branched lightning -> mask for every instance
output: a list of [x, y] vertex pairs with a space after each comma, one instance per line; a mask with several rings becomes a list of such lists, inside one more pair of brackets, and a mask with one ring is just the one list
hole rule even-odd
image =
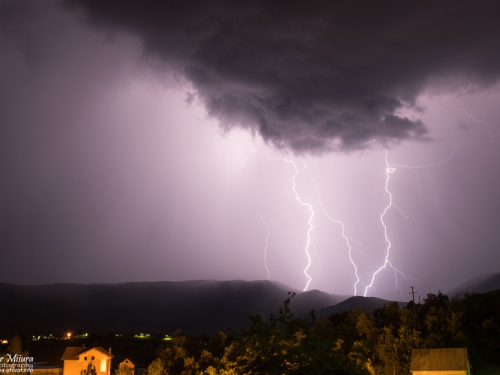
[[392, 194], [389, 190], [388, 187], [390, 176], [395, 170], [395, 168], [390, 167], [387, 160], [387, 150], [385, 155], [386, 167], [386, 175], [385, 190], [389, 197], [389, 203], [385, 208], [380, 216], [380, 220], [384, 229], [385, 242], [386, 246], [386, 251], [385, 255], [384, 264], [372, 275], [372, 279], [370, 284], [365, 288], [364, 296], [367, 296], [368, 290], [372, 287], [375, 280], [376, 275], [384, 269], [388, 264], [392, 266], [389, 261], [389, 257], [391, 246], [391, 242], [388, 236], [387, 227], [384, 221], [384, 217], [386, 213], [392, 205]]
[[[447, 158], [437, 162], [429, 164], [416, 166], [403, 165], [393, 164], [387, 164], [388, 167], [395, 168], [406, 168], [414, 170], [416, 169], [420, 169], [432, 167], [445, 163], [451, 160], [455, 156], [454, 152], [455, 148], [459, 145], [454, 145], [450, 153], [451, 155]], [[387, 153], [386, 152], [386, 157], [387, 157]], [[386, 158], [386, 163], [387, 161], [387, 159]]]
[[386, 248], [384, 263], [380, 268], [376, 270], [372, 276], [371, 283], [366, 287], [364, 295], [365, 297], [371, 287], [372, 289], [376, 275], [388, 266], [393, 269], [396, 279], [396, 291], [398, 287], [398, 274], [402, 275], [406, 280], [410, 276], [405, 275], [391, 264], [389, 257], [391, 248], [391, 242], [388, 235], [388, 230], [384, 218], [388, 210], [393, 207], [401, 213], [406, 218], [410, 217], [402, 212], [394, 203], [392, 194], [389, 189], [389, 185], [390, 175], [396, 171], [396, 168], [403, 168], [410, 169], [416, 176], [416, 180], [415, 182], [419, 190], [421, 196], [426, 199], [433, 200], [423, 195], [421, 187], [418, 182], [420, 177], [416, 171], [416, 170], [420, 169], [433, 167], [450, 161], [455, 156], [454, 151], [457, 145], [452, 148], [450, 156], [440, 161], [428, 164], [415, 166], [406, 165], [390, 164], [388, 161], [388, 152], [385, 153], [386, 171], [385, 191], [389, 196], [389, 202], [380, 216], [381, 223], [384, 229], [384, 233]]
[[[411, 170], [414, 175], [416, 176], [415, 183], [419, 191], [419, 195], [423, 198], [436, 203], [436, 200], [428, 197], [423, 194], [422, 188], [419, 183], [420, 177], [416, 170], [421, 169], [434, 167], [448, 162], [456, 156], [454, 152], [458, 144], [452, 147], [450, 152], [450, 156], [440, 161], [428, 164], [422, 165], [413, 166], [407, 165], [389, 164], [390, 167], [395, 168], [403, 168]], [[453, 208], [453, 209], [457, 210], [455, 206], [449, 200], [448, 202]]]
[[364, 247], [363, 243], [362, 243], [351, 236], [351, 241], [357, 243], [361, 248], [361, 255], [367, 254], [364, 251]]
[[293, 181], [292, 188], [294, 192], [296, 200], [303, 206], [307, 207], [310, 212], [309, 221], [308, 219], [309, 228], [307, 232], [307, 243], [305, 248], [305, 252], [308, 259], [308, 263], [304, 270], [304, 274], [306, 275], [307, 281], [304, 291], [307, 290], [312, 279], [307, 272], [311, 265], [311, 251], [314, 251], [313, 247], [313, 238], [312, 234], [314, 233], [313, 219], [315, 214], [312, 204], [303, 201], [297, 191], [296, 186], [296, 179], [300, 172], [307, 173], [311, 181], [314, 185], [316, 189], [318, 202], [328, 220], [340, 225], [342, 232], [342, 236], [346, 243], [348, 250], [348, 255], [355, 272], [356, 281], [354, 285], [354, 295], [357, 295], [357, 288], [361, 280], [358, 274], [358, 268], [352, 256], [352, 248], [350, 241], [345, 232], [345, 226], [343, 222], [331, 217], [322, 203], [320, 191], [318, 185], [309, 172], [305, 171], [307, 167], [304, 161], [301, 160], [303, 167], [299, 168], [294, 161], [284, 158], [275, 158], [266, 156], [264, 152], [261, 151], [266, 159], [288, 163], [293, 166], [295, 173], [292, 180]]
[[364, 294], [365, 298], [370, 289], [372, 288], [377, 274], [379, 273], [388, 266], [393, 269], [396, 279], [396, 291], [398, 288], [398, 273], [402, 275], [405, 278], [409, 278], [391, 264], [389, 257], [390, 256], [391, 244], [386, 223], [385, 224], [384, 218], [388, 210], [392, 207], [396, 208], [402, 215], [406, 217], [399, 208], [397, 208], [393, 202], [393, 197], [388, 187], [391, 174], [395, 172], [396, 168], [388, 163], [388, 155], [387, 150], [385, 154], [386, 170], [386, 175], [385, 190], [389, 197], [389, 203], [385, 208], [380, 216], [380, 221], [384, 229], [384, 235], [386, 247], [384, 262], [382, 266], [377, 270], [373, 273], [372, 278], [370, 284], [366, 286]]
[[477, 119], [472, 115], [468, 113], [465, 109], [445, 103], [445, 105], [451, 108], [457, 109], [461, 111], [467, 117], [468, 117], [477, 123], [485, 125], [486, 128], [489, 135], [494, 138], [500, 136], [500, 133], [494, 134], [491, 131], [489, 124], [483, 120]]
[[355, 271], [356, 281], [354, 285], [354, 295], [357, 295], [357, 286], [360, 281], [358, 274], [358, 269], [352, 257], [352, 248], [350, 244], [349, 238], [345, 235], [345, 227], [343, 222], [339, 220], [334, 219], [328, 215], [328, 213], [326, 209], [323, 205], [321, 200], [321, 196], [319, 188], [316, 182], [312, 178], [312, 176], [308, 173], [312, 182], [315, 186], [317, 191], [317, 197], [319, 204], [323, 211], [326, 217], [331, 221], [336, 223], [340, 225], [342, 230], [342, 235], [346, 242], [348, 249], [348, 253], [350, 261]]
[[405, 214], [395, 203], [393, 203], [393, 207], [405, 218], [407, 219], [411, 216]]
[[270, 228], [268, 224], [264, 221], [261, 215], [257, 212], [256, 212], [252, 206], [250, 206], [251, 210], [257, 215], [262, 223], [266, 226], [267, 230], [266, 240], [266, 244], [264, 252], [264, 263], [266, 270], [268, 274], [267, 280], [271, 279], [270, 278], [270, 271], [267, 265], [267, 253], [269, 244]]
[[[370, 283], [365, 287], [364, 294], [365, 298], [369, 292], [373, 289], [377, 275], [387, 268], [392, 268], [396, 279], [396, 291], [401, 289], [398, 283], [398, 278], [401, 276], [408, 281], [409, 277], [396, 268], [391, 262], [391, 255], [392, 245], [386, 220], [386, 215], [392, 207], [406, 218], [409, 218], [395, 203], [391, 192], [389, 188], [390, 178], [393, 173], [398, 169], [409, 169], [416, 176], [415, 183], [422, 198], [434, 201], [435, 200], [425, 196], [420, 185], [420, 177], [418, 170], [437, 166], [448, 162], [455, 157], [455, 149], [458, 145], [452, 147], [450, 156], [437, 162], [416, 166], [392, 164], [388, 163], [388, 151], [385, 152], [385, 170], [386, 176], [384, 189], [388, 197], [388, 202], [379, 217], [380, 222], [383, 228], [385, 243], [385, 252], [382, 265], [372, 273]], [[312, 279], [308, 272], [311, 266], [311, 250], [316, 255], [313, 245], [315, 232], [313, 222], [315, 216], [315, 212], [312, 204], [303, 201], [297, 190], [296, 180], [300, 172], [307, 173], [317, 192], [317, 200], [327, 219], [339, 225], [348, 250], [348, 255], [354, 270], [356, 281], [353, 286], [354, 292], [357, 296], [359, 284], [362, 282], [358, 273], [358, 268], [353, 258], [353, 250], [351, 244], [354, 240], [350, 240], [346, 233], [345, 226], [342, 221], [332, 218], [328, 213], [321, 200], [321, 196], [319, 188], [309, 172], [305, 171], [307, 167], [303, 160], [300, 169], [294, 161], [286, 158], [277, 158], [266, 156], [264, 152], [260, 150], [264, 155], [265, 159], [283, 162], [289, 164], [293, 167], [295, 172], [292, 181], [292, 188], [297, 202], [308, 209], [310, 213], [308, 221], [307, 239], [307, 243], [304, 250], [307, 256], [307, 264], [303, 272], [306, 277], [306, 284], [303, 290], [306, 291], [311, 283]], [[449, 108], [454, 108], [460, 111], [467, 117], [471, 119], [478, 124], [484, 125], [488, 134], [492, 137], [500, 137], [500, 133], [493, 134], [488, 123], [475, 117], [462, 108], [446, 104]], [[266, 269], [268, 273], [268, 279], [270, 279], [270, 272], [267, 266], [267, 256], [269, 233], [269, 227], [258, 213], [253, 210], [267, 229], [266, 245], [264, 255]]]
[[307, 272], [311, 265], [311, 257], [309, 249], [310, 249], [312, 241], [311, 234], [314, 228], [312, 221], [315, 214], [313, 207], [311, 204], [303, 202], [300, 196], [297, 191], [296, 186], [296, 179], [300, 172], [301, 171], [306, 168], [305, 163], [302, 168], [298, 168], [294, 161], [286, 158], [274, 158], [266, 156], [264, 152], [264, 157], [268, 160], [272, 160], [277, 161], [284, 162], [292, 165], [294, 169], [295, 173], [292, 180], [293, 182], [292, 188], [294, 192], [295, 198], [299, 204], [308, 208], [310, 212], [310, 214], [308, 222], [309, 228], [307, 232], [307, 242], [306, 246], [304, 250], [307, 256], [308, 262], [303, 272], [307, 279], [306, 284], [303, 291], [307, 290], [312, 279]]
[[294, 190], [296, 200], [303, 206], [308, 207], [311, 214], [308, 221], [309, 227], [307, 234], [307, 244], [305, 248], [305, 252], [307, 256], [308, 260], [308, 264], [304, 270], [304, 274], [307, 279], [306, 285], [303, 291], [307, 290], [312, 279], [307, 272], [311, 264], [311, 258], [309, 250], [311, 243], [311, 233], [314, 228], [312, 221], [315, 213], [311, 204], [303, 202], [300, 197], [296, 189], [296, 178], [300, 171], [297, 166], [292, 160], [284, 159], [285, 163], [290, 163], [293, 165], [295, 172], [293, 179], [293, 192]]

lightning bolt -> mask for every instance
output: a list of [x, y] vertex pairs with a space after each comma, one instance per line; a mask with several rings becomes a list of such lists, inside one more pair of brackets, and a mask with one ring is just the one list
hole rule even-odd
[[[395, 168], [406, 168], [414, 170], [415, 169], [420, 169], [432, 167], [442, 164], [443, 164], [451, 160], [455, 156], [454, 152], [455, 148], [459, 145], [455, 145], [452, 149], [449, 157], [440, 161], [429, 164], [423, 165], [414, 166], [406, 165], [391, 164], [387, 164], [388, 167]], [[387, 151], [386, 153], [386, 163], [387, 161]]]
[[266, 241], [266, 245], [264, 251], [264, 264], [268, 275], [267, 280], [270, 280], [270, 271], [267, 265], [267, 253], [269, 244], [270, 228], [268, 224], [264, 221], [261, 215], [257, 212], [256, 212], [252, 206], [250, 206], [251, 210], [257, 215], [262, 223], [266, 226], [267, 230]]
[[380, 220], [383, 227], [386, 246], [386, 251], [383, 265], [372, 275], [371, 283], [366, 287], [364, 296], [366, 296], [370, 288], [372, 288], [377, 274], [379, 273], [388, 266], [393, 269], [396, 277], [396, 291], [398, 288], [398, 283], [397, 279], [399, 274], [403, 276], [406, 279], [411, 278], [404, 274], [392, 265], [389, 258], [391, 247], [391, 242], [388, 235], [388, 230], [384, 218], [388, 210], [393, 207], [401, 213], [406, 218], [410, 217], [402, 212], [393, 201], [393, 197], [388, 187], [389, 185], [390, 175], [396, 171], [396, 168], [403, 168], [410, 169], [415, 174], [417, 178], [415, 182], [419, 190], [420, 196], [426, 199], [433, 200], [423, 195], [421, 187], [418, 182], [420, 177], [415, 170], [432, 167], [449, 162], [455, 155], [454, 150], [459, 145], [456, 145], [452, 148], [450, 156], [440, 161], [428, 164], [415, 166], [394, 164], [390, 164], [388, 161], [388, 154], [387, 149], [385, 154], [386, 170], [386, 177], [385, 190], [389, 197], [389, 202], [380, 216]]
[[361, 255], [367, 254], [364, 251], [364, 247], [363, 243], [362, 243], [351, 236], [351, 241], [357, 243], [361, 248]]
[[324, 213], [327, 218], [331, 221], [340, 225], [342, 230], [342, 235], [345, 241], [348, 248], [348, 253], [350, 261], [355, 271], [356, 281], [354, 285], [354, 295], [357, 295], [357, 286], [360, 281], [358, 274], [358, 269], [352, 257], [352, 248], [350, 244], [349, 238], [346, 236], [344, 223], [342, 221], [334, 219], [330, 217], [326, 209], [323, 205], [321, 200], [321, 196], [319, 188], [317, 184], [310, 174], [308, 173], [312, 182], [316, 188], [318, 202]]
[[266, 159], [269, 160], [278, 161], [291, 164], [293, 167], [295, 172], [292, 182], [293, 180], [292, 188], [294, 192], [296, 200], [303, 206], [307, 207], [310, 212], [309, 221], [308, 219], [309, 228], [307, 232], [307, 243], [305, 250], [308, 259], [308, 263], [303, 273], [306, 275], [307, 281], [304, 291], [307, 290], [312, 279], [307, 272], [311, 265], [311, 259], [310, 252], [313, 242], [312, 232], [314, 233], [313, 219], [315, 214], [312, 204], [304, 202], [301, 198], [296, 189], [296, 179], [300, 172], [307, 173], [311, 181], [316, 189], [318, 202], [328, 220], [340, 225], [342, 232], [342, 236], [345, 240], [348, 251], [348, 255], [355, 272], [356, 281], [353, 287], [354, 289], [354, 295], [357, 295], [357, 288], [361, 280], [358, 274], [358, 268], [352, 256], [352, 247], [349, 238], [347, 237], [344, 223], [340, 220], [332, 218], [328, 213], [321, 200], [321, 194], [318, 185], [309, 172], [305, 171], [307, 167], [304, 161], [301, 159], [303, 167], [299, 168], [294, 161], [286, 158], [275, 158], [266, 156], [264, 152], [261, 151]]
[[[448, 162], [455, 157], [455, 149], [460, 145], [458, 144], [452, 147], [450, 152], [450, 156], [442, 160], [432, 163], [423, 165], [413, 166], [407, 165], [389, 164], [390, 167], [395, 168], [401, 168], [410, 169], [415, 176], [416, 176], [415, 183], [419, 191], [419, 195], [423, 198], [433, 202], [437, 202], [437, 200], [430, 198], [423, 194], [422, 188], [419, 183], [420, 175], [415, 170], [434, 167]], [[447, 201], [452, 207], [456, 211], [458, 211], [451, 201]]]
[[[391, 193], [388, 189], [390, 174], [394, 173], [396, 168], [406, 168], [411, 170], [415, 174], [416, 178], [415, 183], [419, 190], [420, 196], [431, 201], [437, 201], [427, 197], [422, 193], [422, 189], [419, 183], [420, 177], [416, 171], [416, 170], [420, 169], [433, 167], [450, 161], [455, 155], [454, 150], [459, 145], [454, 145], [451, 151], [451, 155], [447, 158], [437, 162], [429, 164], [416, 166], [389, 164], [387, 160], [387, 150], [385, 155], [386, 167], [386, 179], [385, 190], [389, 196], [389, 203], [380, 216], [380, 220], [384, 228], [386, 247], [386, 254], [384, 264], [373, 274], [371, 283], [365, 288], [365, 296], [370, 288], [372, 288], [376, 275], [389, 265], [394, 271], [396, 278], [396, 285], [397, 283], [397, 273], [399, 273], [408, 279], [408, 276], [404, 275], [391, 264], [389, 260], [389, 255], [391, 247], [391, 243], [387, 233], [387, 227], [384, 221], [384, 217], [387, 211], [393, 206], [399, 210], [402, 213], [393, 202]], [[467, 117], [471, 119], [478, 124], [484, 125], [490, 137], [495, 138], [500, 136], [500, 133], [493, 134], [488, 123], [469, 114], [465, 109], [445, 103], [446, 106], [459, 110]], [[449, 202], [455, 210], [457, 209]]]
[[398, 288], [398, 273], [402, 275], [404, 278], [408, 278], [408, 276], [404, 274], [392, 265], [389, 259], [391, 247], [391, 242], [388, 234], [388, 230], [384, 218], [387, 212], [391, 207], [395, 208], [406, 217], [402, 212], [393, 202], [393, 197], [388, 187], [390, 178], [390, 175], [396, 171], [396, 169], [388, 163], [388, 154], [386, 149], [385, 155], [386, 169], [386, 175], [385, 190], [389, 197], [389, 203], [385, 208], [380, 216], [380, 221], [384, 229], [384, 235], [386, 247], [385, 257], [383, 265], [373, 273], [372, 278], [370, 284], [366, 286], [364, 294], [365, 298], [370, 289], [372, 288], [375, 281], [376, 276], [384, 269], [388, 266], [393, 269], [396, 279], [396, 291]]
[[[312, 221], [314, 217], [315, 213], [312, 205], [308, 203], [303, 202], [300, 196], [297, 191], [296, 186], [296, 179], [300, 172], [306, 168], [305, 162], [300, 170], [297, 166], [294, 161], [286, 158], [275, 158], [266, 156], [264, 152], [260, 151], [264, 154], [264, 158], [268, 160], [278, 161], [286, 163], [292, 165], [294, 169], [295, 173], [292, 180], [293, 181], [292, 188], [293, 189], [296, 201], [301, 205], [308, 208], [310, 215], [308, 221], [309, 228], [307, 232], [307, 242], [306, 246], [304, 250], [308, 259], [307, 264], [303, 272], [306, 277], [306, 285], [303, 290], [303, 292], [307, 290], [312, 279], [307, 272], [311, 265], [311, 258], [310, 249], [312, 241], [311, 233], [313, 232], [314, 228]], [[254, 152], [258, 150], [250, 150]]]
[[482, 120], [476, 118], [472, 115], [468, 113], [465, 109], [445, 103], [446, 106], [456, 109], [460, 111], [467, 117], [471, 119], [475, 122], [479, 124], [483, 124], [486, 128], [489, 135], [494, 138], [500, 136], [500, 133], [494, 134], [491, 131], [491, 129], [488, 123]]

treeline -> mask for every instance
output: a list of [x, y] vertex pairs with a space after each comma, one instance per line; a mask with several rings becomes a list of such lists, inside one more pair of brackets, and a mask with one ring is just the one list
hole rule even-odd
[[276, 316], [272, 315], [267, 319], [259, 315], [251, 316], [251, 327], [243, 332], [218, 333], [215, 337], [205, 336], [194, 338], [177, 332], [167, 346], [157, 350], [156, 357], [148, 367], [145, 375], [168, 375], [172, 374], [191, 375], [274, 374], [405, 374], [409, 374], [412, 348], [468, 347], [473, 374], [485, 373], [487, 368], [500, 368], [500, 290], [483, 294], [472, 294], [452, 299], [441, 293], [427, 295], [422, 304], [409, 303], [401, 310], [396, 302], [392, 302], [371, 314], [361, 307], [342, 314], [335, 314], [327, 319], [316, 319], [313, 310], [309, 319], [295, 317], [290, 309], [294, 294], [290, 295]]

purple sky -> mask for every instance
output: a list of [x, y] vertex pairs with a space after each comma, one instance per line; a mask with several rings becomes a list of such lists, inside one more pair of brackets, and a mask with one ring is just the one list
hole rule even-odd
[[[301, 290], [307, 286], [306, 267], [311, 280], [308, 288], [339, 294], [367, 295], [407, 300], [410, 284], [421, 294], [449, 289], [479, 273], [500, 271], [500, 62], [498, 2], [418, 2], [414, 8], [387, 2], [382, 6], [371, 2], [289, 2], [286, 10], [266, 2], [236, 2], [102, 1], [6, 1], [0, 2], [0, 114], [1, 192], [0, 283], [33, 284], [64, 282], [81, 283], [205, 279], [271, 279]], [[383, 266], [387, 250], [383, 222], [391, 244], [388, 263], [368, 289], [375, 271]], [[394, 204], [380, 217], [391, 201], [386, 189], [386, 151], [392, 172], [387, 186]], [[359, 283], [339, 221], [343, 221]], [[295, 168], [285, 158], [301, 169], [294, 181], [302, 206], [293, 191]], [[313, 212], [310, 246], [306, 249], [311, 208]]]

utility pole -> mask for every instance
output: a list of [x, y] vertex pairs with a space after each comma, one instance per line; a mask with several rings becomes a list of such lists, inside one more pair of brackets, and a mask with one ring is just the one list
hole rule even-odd
[[412, 291], [408, 293], [411, 294], [412, 294], [413, 302], [415, 305], [415, 301], [414, 294], [418, 293], [416, 292], [414, 292], [414, 288], [415, 287], [411, 286]]

